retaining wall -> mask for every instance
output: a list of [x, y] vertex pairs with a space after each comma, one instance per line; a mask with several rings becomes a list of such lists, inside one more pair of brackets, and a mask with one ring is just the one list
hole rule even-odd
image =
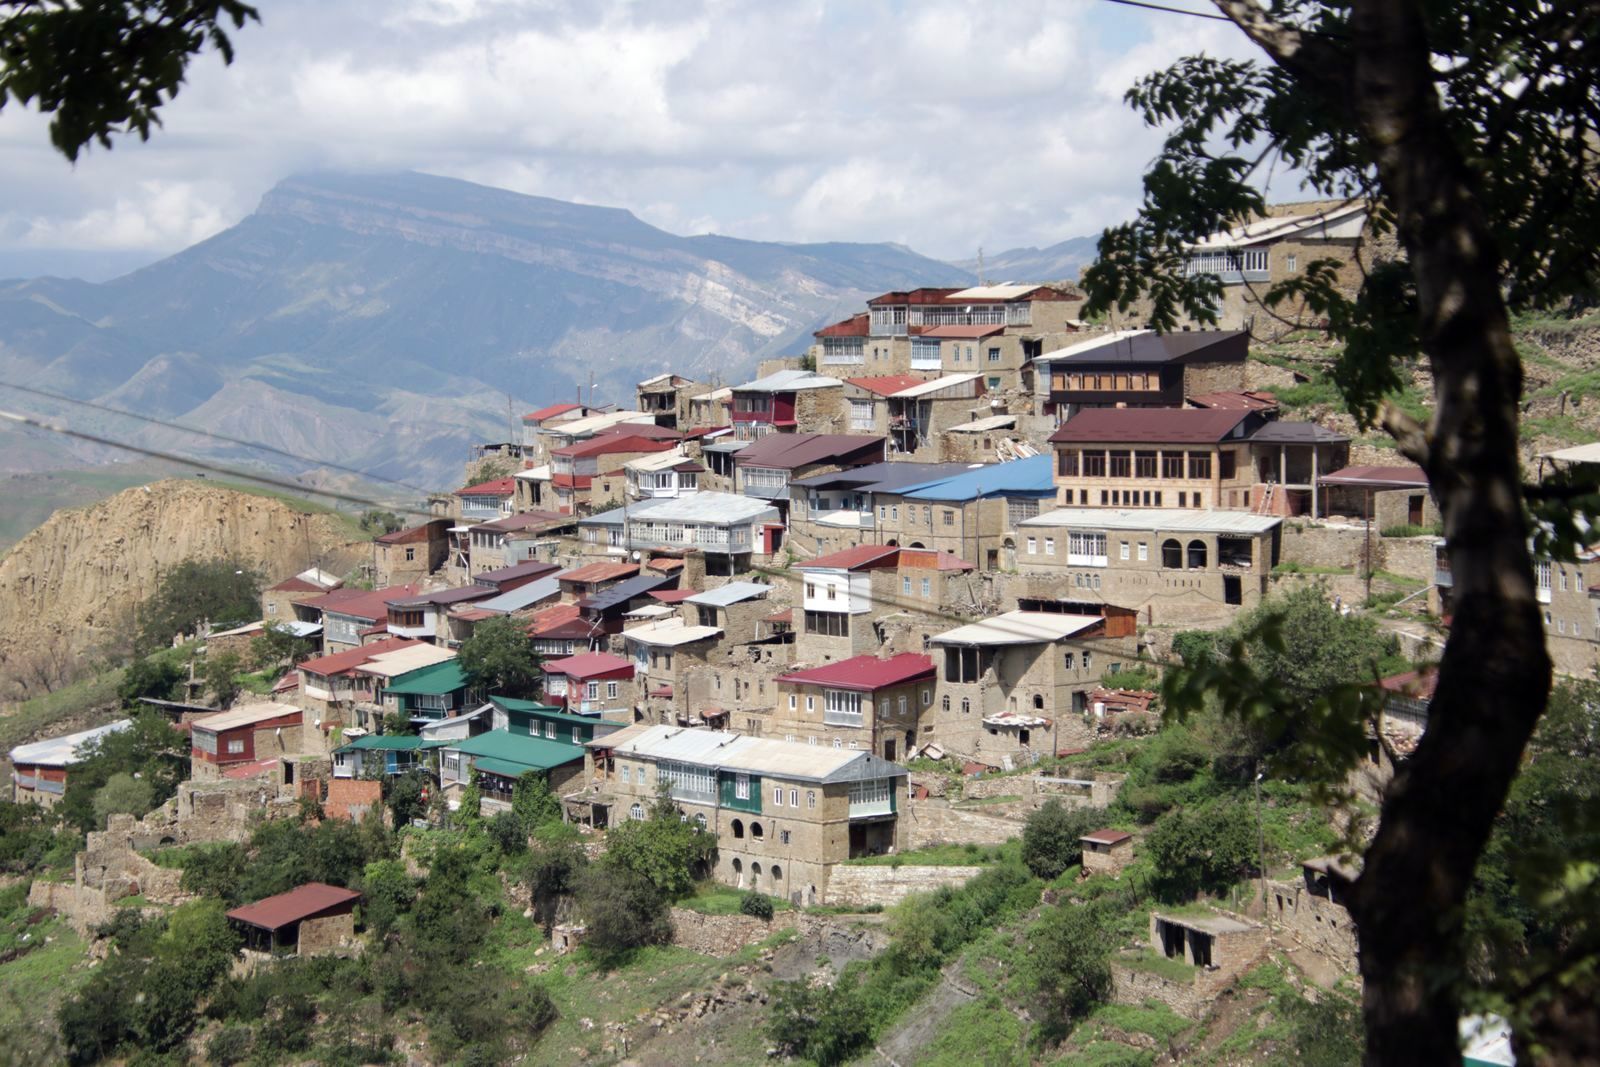
[[830, 904], [864, 907], [874, 905], [887, 906], [897, 903], [915, 893], [930, 892], [944, 885], [959, 887], [982, 870], [979, 866], [860, 865], [840, 864], [833, 867], [828, 884], [828, 900]]

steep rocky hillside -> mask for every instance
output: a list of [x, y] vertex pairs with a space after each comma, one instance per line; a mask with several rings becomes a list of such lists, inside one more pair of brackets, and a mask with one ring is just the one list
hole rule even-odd
[[162, 570], [187, 559], [234, 555], [258, 566], [273, 581], [318, 563], [338, 573], [363, 557], [365, 545], [352, 541], [346, 523], [337, 515], [305, 512], [286, 501], [193, 481], [172, 479], [125, 491], [86, 508], [60, 510], [0, 559], [0, 694], [8, 690], [31, 656], [66, 656], [73, 668], [87, 668], [92, 650], [104, 644], [114, 629], [132, 624], [134, 606], [155, 590]]

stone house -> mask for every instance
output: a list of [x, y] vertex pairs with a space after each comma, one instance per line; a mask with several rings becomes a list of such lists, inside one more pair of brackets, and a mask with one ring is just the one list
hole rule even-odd
[[655, 454], [676, 452], [676, 440], [662, 439], [655, 433], [648, 436], [631, 432], [626, 428], [602, 434], [552, 450], [550, 454], [551, 485], [554, 495], [553, 510], [564, 515], [583, 515], [620, 500], [623, 493], [615, 491], [627, 463]]
[[559, 403], [540, 408], [521, 417], [523, 455], [542, 457], [544, 439], [540, 431], [563, 422], [571, 422], [597, 413], [597, 409], [576, 403]]
[[457, 518], [466, 524], [491, 521], [508, 516], [513, 513], [513, 499], [515, 495], [515, 481], [508, 476], [464, 487], [452, 492], [457, 500]]
[[604, 652], [587, 652], [564, 658], [543, 661], [545, 680], [543, 690], [545, 698], [571, 712], [608, 718], [614, 721], [630, 722], [633, 718], [633, 680], [635, 669], [633, 661]]
[[[438, 589], [399, 597], [386, 602], [385, 632], [391, 636], [420, 640], [443, 647], [456, 644], [451, 626], [451, 610], [490, 599], [496, 593], [490, 586], [470, 584], [459, 587]], [[554, 564], [537, 564], [551, 571], [555, 570]]]
[[[448, 740], [437, 749], [439, 785], [454, 806], [459, 805], [459, 795], [468, 783], [475, 782], [480, 790], [484, 814], [510, 809], [516, 781], [527, 772], [543, 775], [551, 791], [559, 796], [580, 786], [585, 754], [581, 740], [574, 740], [569, 730], [565, 737], [550, 738], [535, 728], [534, 718], [511, 716], [512, 724], [460, 739]], [[580, 716], [567, 716], [596, 731], [602, 723]]]
[[779, 509], [766, 500], [726, 493], [701, 491], [685, 497], [647, 501], [580, 520], [581, 548], [587, 553], [623, 558], [634, 553], [698, 553], [704, 560], [704, 575], [728, 578], [749, 571], [754, 563], [770, 558], [782, 545], [785, 530]]
[[1354, 879], [1359, 873], [1333, 855], [1306, 860], [1301, 865], [1301, 878], [1297, 880], [1268, 880], [1266, 884], [1267, 907], [1275, 930], [1351, 974], [1357, 973], [1359, 954], [1355, 925], [1348, 912], [1340, 886]]
[[559, 572], [555, 575], [563, 600], [578, 601], [597, 594], [637, 575], [640, 569], [637, 564], [621, 562], [598, 562]]
[[589, 743], [585, 769], [588, 786], [583, 798], [608, 822], [646, 818], [660, 787], [678, 804], [688, 820], [716, 837], [714, 879], [735, 887], [760, 891], [804, 905], [827, 904], [829, 878], [836, 864], [853, 857], [887, 853], [905, 847], [906, 831], [899, 816], [906, 803], [906, 770], [869, 752], [799, 744], [710, 730], [686, 730], [671, 726], [640, 724]]
[[937, 633], [927, 640], [931, 653], [941, 660], [935, 705], [924, 718], [919, 746], [932, 742], [947, 750], [993, 765], [1002, 765], [1007, 758], [1029, 762], [1033, 756], [1088, 746], [1092, 738], [1088, 699], [1102, 679], [1137, 661], [1136, 621], [1128, 615], [1069, 614], [1058, 611], [1017, 610]]
[[690, 421], [690, 400], [712, 391], [713, 387], [669, 372], [656, 375], [637, 384], [637, 409], [654, 416], [657, 425], [669, 428], [687, 426]]
[[678, 427], [686, 433], [726, 428], [731, 433], [730, 409], [732, 398], [732, 388], [723, 387], [686, 398], [687, 420]]
[[1112, 829], [1102, 829], [1083, 836], [1079, 840], [1082, 847], [1082, 857], [1081, 864], [1084, 875], [1103, 874], [1118, 875], [1133, 858], [1133, 836], [1129, 833]]
[[192, 777], [197, 781], [216, 780], [229, 768], [263, 761], [301, 751], [302, 709], [292, 705], [264, 702], [243, 705], [219, 714], [196, 719], [190, 724]]
[[901, 390], [924, 383], [926, 375], [893, 374], [850, 378], [845, 379], [843, 397], [848, 413], [847, 430], [852, 433], [873, 434], [888, 437], [888, 407], [885, 399]]
[[1188, 398], [1225, 391], [1243, 391], [1250, 335], [1243, 331], [1200, 331], [1160, 334], [1147, 330], [1126, 330], [1090, 338], [1038, 357], [1040, 371], [1037, 383], [1039, 410], [1064, 421], [1083, 410], [1098, 408], [1183, 408]]
[[704, 719], [689, 704], [686, 677], [692, 667], [705, 665], [714, 647], [724, 634], [720, 627], [687, 623], [677, 614], [660, 620], [648, 622], [622, 630], [622, 642], [633, 662], [633, 721], [688, 725], [699, 725]]
[[681, 600], [684, 622], [720, 629], [727, 641], [741, 643], [757, 640], [760, 624], [772, 615], [772, 606], [768, 600], [772, 587], [758, 582], [733, 581], [712, 590], [694, 593]]
[[963, 469], [960, 473], [890, 492], [877, 493], [872, 539], [874, 543], [947, 553], [972, 562], [985, 571], [1011, 570], [1017, 566], [1017, 525], [1046, 507], [1055, 495], [1050, 458], [1042, 455]]
[[554, 556], [562, 535], [576, 531], [575, 518], [549, 511], [525, 510], [504, 518], [472, 526], [466, 532], [468, 548], [468, 577], [475, 578], [484, 573], [542, 559], [547, 562]]
[[789, 484], [791, 480], [884, 461], [884, 438], [867, 435], [841, 435], [797, 432], [775, 435], [753, 442], [735, 454], [736, 490], [743, 495], [768, 501], [778, 508], [781, 515], [787, 511], [790, 495]]
[[777, 677], [777, 698], [768, 721], [761, 726], [760, 734], [809, 744], [875, 752], [887, 760], [904, 757], [918, 746], [921, 725], [932, 715], [936, 677], [933, 658], [915, 653], [903, 653], [886, 658], [864, 655], [820, 666], [791, 670]]
[[1363, 465], [1343, 468], [1320, 476], [1319, 482], [1322, 494], [1319, 511], [1321, 516], [1342, 516], [1358, 521], [1371, 521], [1377, 530], [1400, 526], [1429, 527], [1441, 523], [1442, 519], [1431, 493], [1427, 476], [1419, 467], [1406, 465], [1390, 466]]
[[799, 579], [800, 625], [797, 629], [795, 653], [798, 662], [818, 664], [840, 660], [876, 650], [882, 642], [873, 625], [887, 598], [883, 580], [874, 581], [874, 572], [891, 570], [898, 565], [899, 550], [893, 546], [863, 545], [828, 554], [795, 566]]
[[1238, 511], [1061, 507], [1021, 523], [1017, 566], [1022, 570], [1070, 577], [1069, 596], [1128, 607], [1145, 614], [1147, 625], [1227, 618], [1235, 608], [1256, 606], [1268, 594], [1271, 571], [1278, 561], [1281, 518]]
[[290, 955], [305, 956], [323, 955], [348, 946], [354, 942], [354, 907], [363, 897], [359, 892], [312, 881], [285, 893], [227, 911], [226, 916], [242, 934], [246, 956], [253, 953], [271, 957]]
[[774, 433], [839, 433], [844, 429], [843, 381], [809, 370], [783, 369], [731, 388], [731, 421], [734, 439], [752, 441]]
[[[288, 622], [297, 619], [294, 605], [309, 600], [320, 597], [341, 587], [343, 583], [342, 579], [316, 568], [310, 568], [263, 590], [261, 596], [262, 622]], [[448, 525], [447, 520], [439, 520], [442, 525]]]
[[1217, 913], [1173, 915], [1155, 912], [1150, 915], [1150, 942], [1154, 950], [1170, 959], [1177, 959], [1217, 975], [1230, 977], [1242, 974], [1256, 963], [1267, 947], [1267, 932], [1264, 927]]
[[824, 474], [790, 479], [788, 518], [790, 541], [797, 550], [818, 554], [840, 551], [865, 543], [881, 544], [886, 540], [877, 529], [878, 495], [885, 495], [884, 520], [888, 520], [887, 497], [891, 494], [898, 509], [898, 491], [962, 474], [970, 465], [959, 463], [927, 463], [908, 460], [874, 463]]
[[982, 374], [975, 373], [945, 375], [929, 380], [907, 375], [854, 378], [846, 380], [846, 401], [849, 407], [851, 431], [885, 435], [890, 455], [928, 461], [948, 459], [945, 435], [951, 428], [994, 414], [994, 408], [986, 398]]
[[643, 500], [680, 497], [699, 491], [701, 477], [706, 471], [705, 466], [690, 457], [680, 448], [631, 460], [624, 464], [625, 492], [628, 500]]
[[425, 523], [373, 538], [373, 582], [379, 586], [416, 583], [442, 568], [448, 562], [450, 539], [449, 528], [452, 524], [448, 518], [436, 518]]
[[123, 719], [95, 728], [15, 747], [10, 752], [12, 790], [10, 799], [15, 803], [32, 802], [46, 808], [51, 807], [63, 797], [72, 765], [82, 761], [104, 736], [130, 728], [131, 720]]
[[322, 624], [322, 652], [329, 654], [356, 647], [387, 635], [388, 601], [417, 595], [418, 588], [415, 584], [383, 587], [373, 590], [339, 589], [325, 595], [298, 602], [294, 605], [297, 617], [303, 621]]

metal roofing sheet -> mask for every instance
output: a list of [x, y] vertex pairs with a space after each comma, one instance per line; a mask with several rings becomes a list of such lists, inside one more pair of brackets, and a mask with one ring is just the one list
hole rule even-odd
[[1311, 422], [1270, 421], [1247, 436], [1252, 443], [1278, 444], [1328, 444], [1348, 442], [1350, 438], [1346, 435]]
[[736, 461], [740, 467], [755, 466], [778, 469], [791, 469], [828, 460], [855, 457], [862, 453], [876, 451], [873, 461], [881, 461], [885, 439], [881, 436], [808, 433], [768, 434], [737, 454]]
[[1281, 524], [1281, 518], [1238, 511], [1211, 510], [1091, 508], [1057, 508], [1019, 523], [1021, 527], [1051, 527], [1080, 529], [1167, 532], [1199, 532], [1256, 534], [1265, 532]]
[[873, 564], [890, 567], [898, 557], [899, 548], [892, 546], [868, 545], [859, 545], [824, 555], [795, 566], [800, 570], [851, 570], [863, 568]]
[[1579, 463], [1600, 463], [1600, 442], [1596, 442], [1557, 450], [1541, 454], [1541, 458], [1562, 462]]
[[983, 375], [976, 373], [964, 373], [948, 375], [905, 388], [893, 394], [894, 398], [917, 398], [949, 388], [979, 380]]
[[826, 782], [905, 776], [907, 770], [866, 752], [758, 738], [716, 730], [640, 724], [588, 743], [590, 747], [612, 748], [619, 753], [743, 772], [756, 775]]
[[932, 676], [935, 669], [932, 658], [924, 654], [907, 652], [883, 659], [870, 654], [856, 656], [849, 659], [779, 675], [777, 681], [859, 691], [871, 691]]
[[508, 730], [497, 729], [451, 743], [444, 747], [475, 757], [485, 757], [520, 765], [521, 769], [517, 773], [528, 770], [545, 770], [583, 759], [584, 747], [564, 742], [512, 733]]
[[273, 896], [226, 912], [228, 918], [267, 930], [275, 930], [318, 914], [331, 908], [359, 900], [362, 896], [359, 892], [312, 881], [286, 893]]
[[771, 592], [771, 587], [761, 583], [742, 581], [735, 581], [715, 589], [693, 595], [685, 599], [688, 603], [718, 607], [724, 607], [749, 600], [764, 598]]
[[1430, 485], [1427, 476], [1420, 467], [1401, 465], [1397, 466], [1352, 466], [1319, 476], [1318, 482], [1323, 485], [1350, 486], [1377, 489], [1406, 488], [1426, 488]]
[[466, 687], [467, 681], [458, 660], [452, 659], [408, 672], [392, 679], [384, 688], [386, 695], [443, 695]]
[[302, 711], [299, 707], [273, 702], [261, 702], [247, 705], [214, 715], [192, 720], [190, 728], [217, 732], [282, 717], [302, 715]]
[[946, 432], [963, 433], [976, 433], [1015, 427], [1016, 415], [996, 415], [949, 427]]
[[1033, 644], [1064, 640], [1102, 623], [1101, 617], [1044, 612], [1013, 611], [944, 632], [930, 638], [931, 643], [939, 644], [992, 646]]
[[1041, 356], [1039, 360], [1056, 364], [1118, 364], [1157, 365], [1181, 361], [1186, 362], [1215, 361], [1240, 362], [1248, 355], [1248, 335], [1243, 331], [1224, 331], [1208, 330], [1159, 334], [1148, 331], [1126, 331], [1085, 342]]
[[10, 750], [10, 758], [13, 763], [47, 766], [69, 766], [77, 757], [78, 750], [110, 734], [127, 729], [132, 725], [131, 720], [123, 719], [99, 727], [19, 746]]
[[958, 475], [903, 489], [901, 494], [908, 499], [947, 501], [963, 501], [998, 495], [1033, 494], [1054, 494], [1053, 468], [1054, 458], [1049, 455], [1040, 455], [1003, 463], [976, 466]]
[[779, 371], [743, 384], [731, 387], [734, 392], [785, 392], [799, 390], [843, 386], [842, 380], [806, 370], [789, 369]]
[[604, 590], [584, 598], [578, 602], [581, 608], [594, 611], [606, 611], [643, 596], [654, 590], [676, 581], [675, 575], [653, 573], [642, 573], [626, 579]]
[[1260, 417], [1244, 411], [1219, 409], [1173, 409], [1097, 408], [1079, 411], [1059, 427], [1048, 440], [1053, 443], [1217, 443], [1233, 435], [1235, 428], [1247, 419], [1258, 421]]
[[419, 669], [423, 667], [455, 659], [456, 653], [450, 649], [428, 644], [417, 644], [405, 648], [383, 653], [356, 667], [356, 672], [382, 677], [396, 677]]
[[768, 502], [735, 494], [716, 492], [700, 492], [684, 497], [672, 498], [630, 508], [630, 517], [658, 521], [702, 522], [717, 525], [729, 525], [759, 520], [778, 521], [778, 511]]
[[622, 631], [624, 641], [659, 647], [675, 647], [717, 637], [723, 634], [721, 628], [711, 626], [687, 625], [680, 618], [656, 624], [649, 624]]
[[630, 660], [603, 652], [589, 652], [563, 658], [545, 660], [542, 665], [546, 673], [560, 674], [576, 678], [587, 678], [612, 672], [633, 669], [633, 665]]
[[917, 336], [939, 339], [979, 339], [1004, 333], [1005, 327], [1001, 325], [946, 324], [926, 328]]
[[509, 591], [476, 603], [475, 607], [497, 613], [511, 613], [540, 603], [545, 600], [560, 595], [560, 579], [565, 572], [558, 572], [533, 581]]

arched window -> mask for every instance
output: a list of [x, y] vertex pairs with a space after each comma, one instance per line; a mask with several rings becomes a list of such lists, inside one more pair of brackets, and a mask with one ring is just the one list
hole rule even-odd
[[1175, 539], [1166, 539], [1162, 545], [1162, 567], [1169, 569], [1182, 569], [1183, 564], [1181, 543]]
[[758, 884], [758, 880], [762, 872], [761, 866], [759, 862], [753, 862], [751, 865], [752, 885]]
[[635, 802], [630, 808], [630, 819], [641, 822], [644, 818], [644, 812], [642, 806]]
[[1208, 553], [1206, 544], [1199, 539], [1190, 541], [1187, 547], [1187, 564], [1189, 569], [1205, 569], [1207, 565], [1207, 559]]
[[776, 883], [782, 878], [781, 866], [775, 864], [772, 867], [770, 872], [773, 882]]
[[1044, 706], [1044, 699], [1042, 694], [1033, 694], [1032, 703], [1034, 710], [1043, 710]]
[[750, 826], [751, 837], [758, 840], [764, 838], [764, 831], [762, 825], [758, 822], [752, 822]]
[[949, 712], [951, 709], [951, 700], [949, 694], [944, 694], [941, 699], [941, 707], [943, 712]]
[[694, 816], [694, 820], [699, 830], [703, 831], [707, 830], [708, 825], [706, 817], [703, 813], [698, 813]]
[[961, 701], [961, 712], [964, 714], [968, 714], [971, 710], [970, 699], [964, 696]]
[[734, 819], [731, 824], [732, 836], [736, 839], [742, 839], [744, 836], [744, 829], [742, 821], [738, 819]]

